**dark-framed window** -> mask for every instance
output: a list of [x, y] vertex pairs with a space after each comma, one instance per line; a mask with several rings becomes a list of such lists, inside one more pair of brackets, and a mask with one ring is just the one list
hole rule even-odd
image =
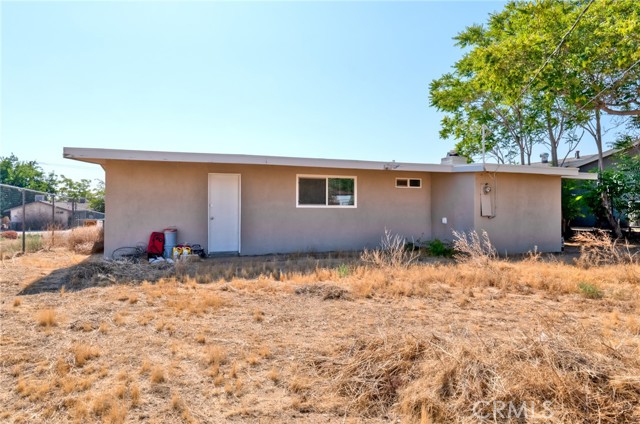
[[356, 199], [357, 193], [357, 178], [353, 176], [336, 176], [314, 175], [297, 175], [297, 196], [296, 207], [330, 207], [339, 208], [346, 207], [354, 208], [358, 205]]
[[398, 188], [421, 188], [422, 186], [422, 179], [418, 178], [396, 178], [395, 183], [395, 187]]

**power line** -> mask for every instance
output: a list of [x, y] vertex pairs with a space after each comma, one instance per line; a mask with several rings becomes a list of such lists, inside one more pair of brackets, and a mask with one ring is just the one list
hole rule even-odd
[[539, 75], [549, 63], [554, 56], [555, 56], [562, 46], [568, 37], [573, 31], [576, 27], [583, 16], [593, 3], [596, 0], [590, 0], [590, 1], [580, 14], [569, 30], [565, 34], [557, 46], [551, 54], [547, 58], [543, 64], [536, 72], [523, 89], [520, 94], [516, 100], [516, 104], [528, 90], [533, 82], [536, 80]]
[[75, 165], [56, 163], [51, 163], [47, 162], [35, 161], [40, 165], [41, 165], [53, 167], [67, 167], [65, 168], [87, 169], [94, 168], [93, 166], [87, 165]]

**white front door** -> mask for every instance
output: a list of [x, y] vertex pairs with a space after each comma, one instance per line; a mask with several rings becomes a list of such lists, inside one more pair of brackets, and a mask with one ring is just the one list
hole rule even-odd
[[240, 174], [209, 174], [208, 188], [209, 192], [208, 200], [208, 250], [210, 253], [231, 252], [240, 252]]

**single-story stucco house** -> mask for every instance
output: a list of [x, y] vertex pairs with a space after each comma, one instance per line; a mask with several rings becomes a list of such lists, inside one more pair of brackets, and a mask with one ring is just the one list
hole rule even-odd
[[89, 209], [89, 204], [84, 202], [84, 200], [76, 202], [58, 201], [54, 203], [40, 199], [25, 204], [23, 218], [23, 207], [21, 205], [2, 211], [10, 217], [10, 228], [21, 231], [24, 224], [26, 230], [45, 230], [52, 224], [63, 229], [81, 225], [86, 221], [95, 221], [104, 220], [105, 214]]
[[147, 242], [151, 232], [174, 226], [178, 230], [177, 243], [199, 243], [210, 253], [232, 252], [244, 255], [316, 251], [356, 250], [378, 246], [385, 230], [409, 238], [452, 240], [452, 231], [486, 230], [500, 253], [523, 253], [535, 248], [545, 252], [561, 251], [561, 178], [593, 178], [579, 173], [577, 169], [488, 164], [467, 164], [464, 158], [449, 156], [439, 164], [361, 161], [220, 154], [208, 154], [81, 148], [64, 148], [64, 158], [102, 165], [106, 175], [105, 255], [109, 256], [117, 248]]

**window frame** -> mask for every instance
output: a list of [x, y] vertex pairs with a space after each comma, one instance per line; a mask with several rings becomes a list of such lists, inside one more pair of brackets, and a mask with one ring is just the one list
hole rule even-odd
[[[402, 189], [421, 189], [422, 187], [422, 178], [397, 177], [395, 179], [395, 188]], [[397, 185], [399, 180], [406, 180], [407, 185], [401, 186]], [[419, 181], [419, 186], [411, 186], [411, 180], [415, 180]]]
[[[296, 174], [296, 208], [318, 208], [341, 209], [353, 209], [357, 208], [358, 190], [357, 188], [358, 184], [357, 177], [350, 175], [339, 175], [317, 174]], [[341, 179], [352, 179], [354, 182], [354, 205], [328, 205], [329, 197], [329, 185], [328, 181], [330, 178]], [[300, 185], [299, 183], [301, 178], [316, 179], [325, 179], [325, 205], [308, 205], [299, 203], [300, 191]]]

